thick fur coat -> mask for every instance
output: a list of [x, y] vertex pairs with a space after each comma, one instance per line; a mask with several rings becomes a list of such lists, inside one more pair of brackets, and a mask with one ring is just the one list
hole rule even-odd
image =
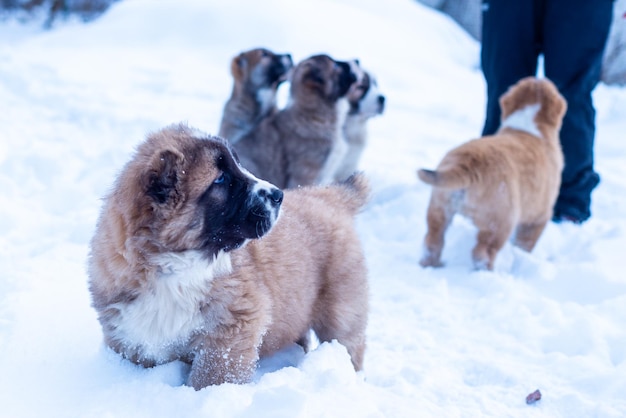
[[283, 192], [272, 185], [253, 176], [238, 164], [227, 142], [181, 125], [174, 125], [150, 135], [122, 171], [110, 194], [106, 197], [91, 245], [89, 264], [89, 287], [107, 345], [130, 361], [148, 367], [176, 360], [191, 364], [187, 384], [197, 389], [226, 382], [243, 383], [251, 380], [258, 359], [296, 342], [305, 344], [311, 328], [322, 341], [337, 340], [346, 346], [356, 370], [362, 370], [368, 309], [368, 287], [363, 252], [353, 224], [355, 215], [368, 200], [369, 188], [363, 176], [355, 176], [345, 182], [321, 188], [305, 188]]
[[224, 107], [219, 131], [219, 135], [234, 144], [258, 126], [262, 119], [277, 112], [276, 101], [277, 90], [281, 83], [287, 80], [293, 64], [290, 54], [277, 54], [265, 48], [256, 48], [241, 53], [232, 59], [230, 68], [233, 79], [233, 88], [231, 94]]
[[289, 101], [286, 107], [274, 115], [264, 119], [252, 133], [235, 144], [235, 149], [240, 157], [242, 165], [248, 169], [256, 176], [267, 180], [281, 188], [292, 188], [303, 186], [330, 183], [346, 152], [346, 145], [341, 135], [341, 131], [349, 106], [345, 95], [356, 78], [348, 62], [337, 61], [326, 55], [316, 55], [302, 61], [294, 68], [291, 80]]
[[418, 171], [419, 178], [433, 187], [427, 215], [428, 231], [424, 242], [424, 253], [420, 263], [424, 266], [440, 266], [445, 233], [455, 213], [460, 213], [471, 219], [478, 229], [477, 242], [471, 254], [476, 268], [492, 269], [497, 254], [511, 236], [515, 245], [527, 251], [532, 250], [552, 215], [553, 207], [558, 195], [564, 161], [559, 139], [559, 132], [567, 104], [551, 81], [528, 76], [512, 86], [500, 99], [502, 114], [501, 128], [495, 134], [470, 141], [448, 152], [444, 157], [435, 171], [422, 169]]

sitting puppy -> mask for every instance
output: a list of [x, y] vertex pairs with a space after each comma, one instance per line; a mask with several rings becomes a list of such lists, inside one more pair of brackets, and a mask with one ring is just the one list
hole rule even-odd
[[242, 165], [255, 175], [283, 188], [329, 183], [342, 160], [347, 148], [340, 134], [349, 106], [345, 96], [356, 79], [349, 63], [337, 61], [326, 55], [315, 55], [297, 64], [292, 73], [289, 100], [286, 108], [262, 121], [258, 128], [235, 144], [235, 149], [240, 157]]
[[514, 231], [514, 244], [530, 253], [552, 215], [552, 209], [558, 194], [564, 162], [559, 140], [559, 133], [566, 108], [566, 102], [552, 82], [546, 79], [527, 77], [512, 86], [500, 99], [502, 118], [501, 126], [495, 135], [472, 140], [448, 152], [435, 171], [419, 170], [418, 175], [421, 180], [433, 186], [427, 217], [428, 226], [423, 257], [419, 263], [423, 266], [440, 266], [445, 232], [456, 212], [460, 213], [470, 218], [478, 229], [477, 243], [472, 254], [475, 268], [492, 270], [497, 253]]
[[362, 369], [368, 311], [368, 287], [363, 253], [352, 220], [366, 202], [370, 190], [363, 176], [355, 176], [343, 183], [321, 188], [304, 188], [283, 193], [272, 185], [253, 176], [239, 165], [225, 140], [209, 136], [182, 125], [174, 125], [150, 135], [123, 170], [105, 201], [91, 246], [89, 265], [89, 287], [107, 345], [132, 362], [148, 367], [176, 360], [192, 364], [187, 383], [197, 389], [226, 382], [242, 383], [251, 381], [259, 356], [267, 356], [293, 343], [304, 341], [312, 328], [321, 341], [337, 340], [347, 348], [356, 371]]
[[346, 154], [340, 166], [334, 175], [335, 180], [343, 180], [347, 178], [357, 170], [359, 161], [366, 144], [367, 138], [367, 122], [370, 118], [382, 114], [384, 110], [385, 100], [385, 96], [381, 94], [374, 76], [361, 68], [358, 60], [350, 62], [357, 77], [356, 81], [349, 89], [347, 96], [350, 108], [342, 129], [343, 137], [348, 146]]
[[263, 118], [277, 111], [276, 104], [276, 95], [279, 85], [288, 78], [288, 74], [293, 66], [292, 57], [288, 54], [279, 55], [263, 48], [258, 48], [241, 53], [231, 60], [231, 71], [234, 81], [231, 96], [225, 104], [219, 132], [219, 136], [228, 139], [231, 143], [235, 143], [257, 126]]

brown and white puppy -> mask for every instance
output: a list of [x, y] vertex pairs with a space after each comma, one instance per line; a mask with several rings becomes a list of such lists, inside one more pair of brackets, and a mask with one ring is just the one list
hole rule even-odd
[[427, 214], [428, 230], [424, 244], [424, 253], [420, 262], [421, 266], [440, 266], [445, 232], [455, 213], [460, 213], [470, 218], [478, 229], [477, 241], [472, 254], [475, 268], [493, 269], [496, 255], [513, 233], [513, 244], [529, 252], [533, 249], [547, 223], [551, 219], [553, 206], [558, 195], [564, 161], [559, 139], [559, 134], [567, 103], [550, 80], [528, 77], [519, 81], [501, 96], [502, 123], [495, 135], [472, 140], [448, 152], [440, 163], [436, 171], [418, 170], [420, 180], [434, 186]]
[[367, 181], [361, 175], [324, 188], [304, 188], [283, 193], [272, 185], [253, 176], [239, 165], [225, 140], [209, 136], [182, 125], [174, 125], [150, 135], [123, 170], [104, 203], [91, 247], [89, 262], [89, 287], [107, 345], [132, 362], [148, 367], [179, 359], [192, 365], [187, 384], [197, 389], [226, 382], [242, 383], [251, 381], [259, 356], [267, 356], [294, 342], [305, 342], [311, 328], [322, 341], [337, 340], [346, 346], [356, 370], [362, 369], [368, 308], [368, 287], [363, 252], [353, 224], [355, 215], [367, 201], [369, 191]]
[[375, 78], [370, 72], [366, 71], [362, 68], [357, 60], [351, 62], [352, 67], [357, 77], [356, 81], [349, 89], [347, 96], [350, 108], [342, 129], [343, 137], [348, 146], [346, 154], [340, 166], [334, 175], [335, 180], [344, 180], [357, 171], [358, 164], [366, 144], [367, 138], [367, 121], [373, 117], [383, 113], [385, 104], [385, 96], [381, 94]]
[[231, 72], [234, 82], [231, 96], [225, 104], [219, 131], [219, 136], [228, 139], [231, 143], [235, 143], [257, 126], [263, 118], [277, 111], [276, 102], [276, 96], [279, 85], [288, 79], [288, 75], [293, 66], [293, 62], [290, 54], [276, 54], [266, 48], [257, 48], [241, 53], [231, 60]]
[[332, 178], [346, 151], [346, 145], [341, 136], [341, 130], [349, 107], [346, 97], [347, 92], [356, 79], [348, 62], [337, 61], [326, 55], [315, 55], [298, 63], [292, 72], [289, 101], [286, 107], [274, 115], [264, 119], [252, 133], [234, 145], [242, 164], [258, 177], [263, 178], [282, 188], [330, 183]]

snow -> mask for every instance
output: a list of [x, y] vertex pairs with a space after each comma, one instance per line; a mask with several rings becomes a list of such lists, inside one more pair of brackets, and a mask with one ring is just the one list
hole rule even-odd
[[[418, 417], [626, 417], [626, 218], [626, 174], [623, 135], [626, 130], [626, 89], [599, 86], [593, 94], [597, 110], [596, 164], [603, 181], [593, 196], [593, 218], [582, 226], [550, 223], [532, 255], [508, 245], [499, 254], [494, 272], [472, 272], [470, 253], [476, 230], [468, 220], [456, 217], [448, 233], [441, 270], [418, 266], [430, 188], [416, 180], [416, 168], [433, 168], [447, 150], [477, 135], [481, 131], [486, 89], [478, 66], [479, 46], [448, 18], [411, 0], [331, 0], [206, 2], [190, 0], [129, 0], [117, 3], [99, 19], [88, 24], [69, 22], [47, 31], [9, 21], [0, 22], [0, 371], [0, 415], [8, 417]], [[179, 361], [147, 370], [134, 366], [103, 346], [101, 332], [87, 292], [86, 257], [103, 195], [145, 134], [179, 120], [210, 133], [217, 132], [223, 105], [230, 92], [229, 58], [256, 45], [292, 54], [295, 62], [321, 51], [340, 59], [357, 58], [376, 75], [388, 104], [384, 115], [369, 121], [370, 140], [360, 165], [373, 183], [374, 198], [357, 220], [370, 271], [371, 307], [364, 372], [354, 374], [347, 352], [339, 343], [325, 343], [306, 355], [295, 345], [263, 361], [252, 384], [209, 387], [197, 392], [183, 384], [188, 368]], [[538, 388], [544, 397], [528, 406], [525, 397]]]

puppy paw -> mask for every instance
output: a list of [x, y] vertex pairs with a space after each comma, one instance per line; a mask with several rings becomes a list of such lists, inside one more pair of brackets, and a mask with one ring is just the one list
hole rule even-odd
[[419, 262], [419, 264], [423, 267], [430, 267], [439, 268], [444, 266], [444, 265], [439, 259], [429, 256], [423, 256]]
[[493, 263], [491, 260], [487, 259], [474, 259], [473, 262], [473, 266], [475, 271], [492, 271], [493, 269]]

